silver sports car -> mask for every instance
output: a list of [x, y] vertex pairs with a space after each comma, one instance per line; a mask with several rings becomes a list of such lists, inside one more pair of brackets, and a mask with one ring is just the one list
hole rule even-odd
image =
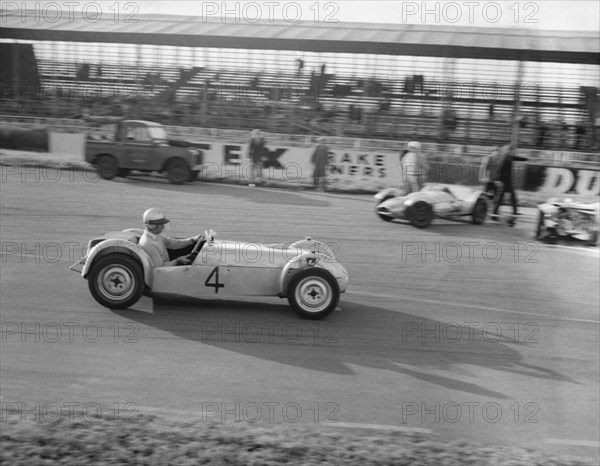
[[138, 243], [143, 231], [138, 229], [131, 229], [120, 232], [111, 232], [90, 241], [86, 256], [70, 267], [88, 281], [90, 292], [97, 302], [108, 308], [123, 309], [135, 304], [143, 294], [172, 294], [200, 298], [219, 298], [230, 299], [243, 296], [276, 296], [288, 299], [290, 305], [302, 318], [319, 319], [325, 317], [335, 309], [341, 294], [346, 291], [348, 276], [346, 269], [338, 262], [331, 248], [324, 244], [309, 238], [287, 245], [216, 240], [214, 232], [206, 233], [207, 240], [199, 242], [192, 252], [193, 262], [189, 265], [154, 267], [149, 255]]

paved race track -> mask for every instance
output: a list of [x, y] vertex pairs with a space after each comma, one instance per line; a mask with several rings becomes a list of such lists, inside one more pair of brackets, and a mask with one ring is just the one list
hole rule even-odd
[[[2, 320], [1, 387], [2, 410], [23, 402], [29, 418], [56, 415], [56, 407], [72, 406], [74, 415], [99, 409], [124, 417], [140, 412], [191, 419], [314, 424], [331, 429], [392, 429], [424, 432], [443, 440], [463, 439], [487, 444], [523, 446], [546, 452], [598, 456], [599, 330], [598, 249], [548, 246], [531, 241], [532, 224], [525, 219], [514, 229], [499, 225], [438, 221], [425, 230], [377, 219], [371, 197], [197, 183], [178, 187], [150, 177], [108, 182], [76, 172], [50, 183], [49, 176], [3, 177], [1, 188], [1, 316]], [[333, 315], [317, 323], [299, 319], [282, 299], [211, 301], [142, 298], [131, 310], [115, 311], [101, 307], [91, 298], [86, 281], [67, 268], [90, 238], [105, 231], [141, 227], [141, 213], [150, 206], [163, 207], [171, 219], [171, 236], [190, 236], [213, 227], [220, 238], [264, 242], [291, 242], [307, 235], [333, 245], [350, 274], [350, 286]]]

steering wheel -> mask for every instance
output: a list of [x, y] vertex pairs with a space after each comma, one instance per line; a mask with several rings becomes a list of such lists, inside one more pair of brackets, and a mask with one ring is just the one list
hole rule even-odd
[[204, 239], [198, 241], [189, 255], [189, 259], [193, 262], [204, 245], [208, 242], [212, 242], [216, 236], [216, 232], [212, 230], [206, 231], [205, 230]]

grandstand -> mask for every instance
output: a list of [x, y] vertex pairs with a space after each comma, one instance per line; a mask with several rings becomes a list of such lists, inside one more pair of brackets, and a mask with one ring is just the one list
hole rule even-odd
[[483, 145], [502, 144], [510, 140], [514, 125], [519, 127], [519, 147], [588, 151], [598, 149], [600, 52], [597, 33], [402, 25], [286, 23], [232, 24], [195, 17], [140, 15], [136, 24], [116, 23], [108, 19], [93, 23], [65, 18], [53, 23], [29, 21], [23, 14], [7, 16], [0, 31], [3, 114], [81, 118], [86, 115], [109, 115], [149, 119], [172, 125], [244, 129], [260, 127], [272, 133], [315, 134], [396, 140], [417, 139], [434, 142]]

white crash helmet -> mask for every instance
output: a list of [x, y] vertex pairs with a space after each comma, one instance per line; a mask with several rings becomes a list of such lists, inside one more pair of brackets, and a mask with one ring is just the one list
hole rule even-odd
[[149, 225], [160, 225], [169, 223], [169, 221], [161, 210], [157, 208], [150, 208], [144, 212], [143, 217], [143, 223]]
[[410, 141], [407, 146], [407, 149], [410, 151], [419, 151], [421, 150], [421, 146], [420, 142], [416, 141]]

